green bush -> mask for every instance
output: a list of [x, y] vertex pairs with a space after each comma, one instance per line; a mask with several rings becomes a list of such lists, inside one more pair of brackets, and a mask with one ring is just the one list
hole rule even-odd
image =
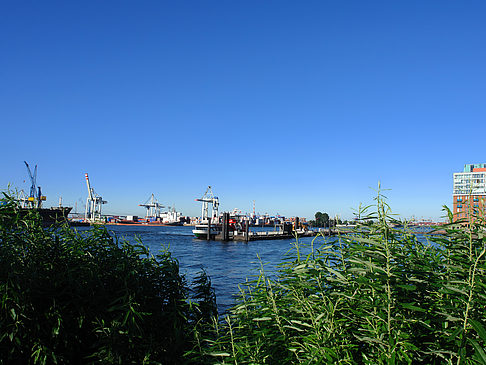
[[347, 232], [317, 248], [304, 248], [297, 240], [293, 249], [279, 267], [277, 275], [267, 276], [262, 267], [258, 278], [241, 286], [239, 299], [223, 321], [216, 321], [215, 295], [204, 272], [190, 289], [179, 272], [178, 264], [167, 251], [156, 257], [150, 256], [145, 247], [118, 241], [100, 227], [82, 234], [62, 226], [43, 229], [35, 214], [21, 217], [15, 204], [11, 201], [0, 207], [0, 327], [0, 363], [134, 363], [307, 364], [486, 364], [486, 243], [484, 218], [477, 216], [469, 222], [450, 223], [441, 228], [443, 233], [429, 236], [429, 241], [423, 243], [405, 227], [398, 227], [381, 195], [377, 196], [375, 213], [358, 212], [362, 222], [352, 233]]
[[228, 364], [450, 364], [485, 364], [486, 326], [485, 225], [480, 216], [467, 226], [456, 223], [445, 225], [443, 234], [430, 236], [430, 242], [421, 242], [406, 228], [398, 228], [387, 204], [379, 194], [375, 213], [358, 212], [363, 222], [354, 232], [344, 234], [304, 256], [299, 242], [280, 266], [276, 280], [269, 278], [262, 269], [257, 279], [242, 286], [239, 299], [224, 322], [217, 325], [207, 340], [212, 347], [201, 355], [200, 362]]
[[143, 245], [131, 245], [113, 238], [102, 226], [80, 233], [66, 226], [55, 226], [45, 229], [34, 212], [25, 216], [19, 215], [19, 208], [7, 195], [0, 209], [0, 363], [59, 363], [82, 363], [133, 364], [152, 363], [175, 364], [191, 361], [190, 353], [197, 342], [197, 330], [202, 323], [210, 321], [216, 314], [215, 296], [205, 272], [201, 274], [193, 291], [189, 288], [179, 270], [178, 262], [165, 252], [153, 258]]

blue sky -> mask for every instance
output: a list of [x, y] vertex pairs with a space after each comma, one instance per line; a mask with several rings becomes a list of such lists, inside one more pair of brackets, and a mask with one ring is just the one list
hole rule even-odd
[[452, 173], [462, 170], [464, 164], [485, 162], [486, 101], [486, 3], [482, 1], [149, 1], [145, 2], [125, 1], [5, 1], [0, 4], [0, 106], [1, 135], [0, 188], [5, 189], [8, 183], [28, 191], [27, 173], [23, 161], [38, 165], [38, 181], [48, 199], [47, 205], [56, 205], [59, 198], [81, 210], [87, 195], [84, 173], [88, 172], [95, 190], [109, 202], [103, 212], [143, 215], [144, 210], [137, 206], [154, 193], [162, 203], [173, 204], [185, 215], [200, 215], [200, 206], [194, 199], [201, 196], [210, 184], [225, 210], [251, 211], [254, 199], [257, 212], [311, 218], [317, 210], [348, 218], [360, 202], [371, 203], [379, 181], [386, 191], [392, 210], [405, 217], [440, 219], [442, 204], [451, 205]]

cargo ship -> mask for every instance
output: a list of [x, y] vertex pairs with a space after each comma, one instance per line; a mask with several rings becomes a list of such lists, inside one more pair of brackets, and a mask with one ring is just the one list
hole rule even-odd
[[152, 225], [175, 226], [182, 226], [185, 220], [182, 216], [181, 213], [176, 211], [175, 207], [168, 207], [168, 211], [164, 212], [161, 212], [161, 208], [166, 208], [161, 204], [159, 203], [153, 193], [150, 198], [143, 204], [139, 204], [139, 206], [146, 208], [147, 212], [144, 221], [140, 222], [140, 223]]
[[60, 198], [59, 207], [43, 208], [42, 203], [46, 200], [46, 196], [42, 195], [41, 187], [36, 184], [37, 174], [37, 165], [35, 166], [34, 171], [31, 171], [29, 164], [25, 161], [24, 162], [26, 166], [31, 183], [30, 192], [28, 197], [22, 189], [20, 192], [18, 200], [20, 210], [19, 211], [21, 216], [24, 217], [31, 213], [37, 213], [40, 217], [44, 226], [48, 226], [54, 223], [66, 221], [68, 216], [73, 207], [63, 207]]
[[30, 213], [38, 213], [41, 219], [44, 226], [48, 226], [57, 223], [67, 221], [68, 214], [72, 211], [72, 207], [52, 207], [50, 208], [20, 208], [20, 213], [22, 217], [26, 216]]

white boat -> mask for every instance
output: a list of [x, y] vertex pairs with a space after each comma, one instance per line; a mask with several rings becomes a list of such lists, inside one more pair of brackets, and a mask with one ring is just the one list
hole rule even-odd
[[[208, 225], [206, 224], [197, 224], [192, 231], [196, 238], [205, 239], [207, 238], [208, 229]], [[210, 234], [210, 238], [214, 238], [217, 235], [221, 233], [222, 229], [223, 228], [219, 225], [215, 225], [217, 226], [211, 226]]]

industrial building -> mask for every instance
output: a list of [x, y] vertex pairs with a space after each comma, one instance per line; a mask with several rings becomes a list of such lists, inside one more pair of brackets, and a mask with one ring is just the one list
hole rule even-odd
[[486, 204], [486, 163], [480, 164], [466, 164], [463, 172], [453, 174], [453, 205], [454, 221], [461, 219], [471, 219], [474, 215], [479, 216], [484, 216]]

